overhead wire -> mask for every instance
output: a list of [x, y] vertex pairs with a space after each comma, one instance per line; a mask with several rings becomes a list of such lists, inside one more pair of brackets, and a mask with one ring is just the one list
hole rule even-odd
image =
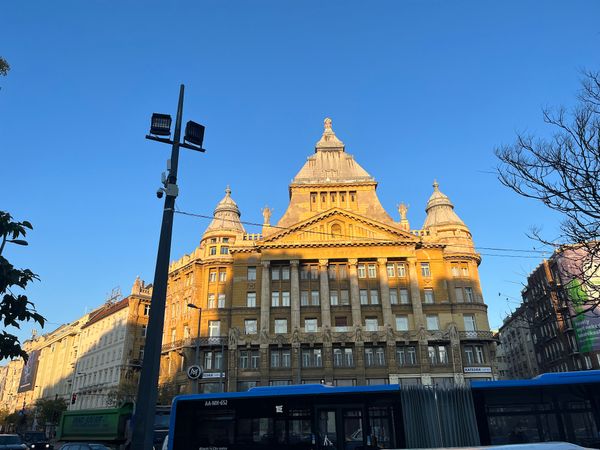
[[[549, 250], [534, 250], [494, 247], [473, 246], [458, 244], [451, 244], [452, 247], [457, 247], [474, 248], [478, 250], [484, 250], [498, 252], [506, 252], [529, 253], [529, 255], [500, 254], [486, 253], [478, 252], [483, 256], [512, 258], [535, 259], [539, 260], [542, 256], [552, 252]], [[226, 222], [240, 223], [244, 225], [260, 227], [266, 227], [279, 230], [289, 231], [293, 228], [274, 225], [269, 225], [248, 221], [219, 218], [218, 220]], [[196, 218], [213, 220], [215, 216], [211, 215], [194, 213], [180, 210], [176, 204], [174, 213]], [[354, 239], [376, 241], [389, 241], [389, 238], [381, 238], [365, 236], [366, 237], [360, 237], [341, 234], [335, 234], [342, 238]], [[315, 230], [303, 230], [303, 232], [317, 235], [321, 235], [331, 237], [331, 233]], [[421, 236], [414, 235], [416, 238]], [[534, 254], [539, 255], [534, 257]]]

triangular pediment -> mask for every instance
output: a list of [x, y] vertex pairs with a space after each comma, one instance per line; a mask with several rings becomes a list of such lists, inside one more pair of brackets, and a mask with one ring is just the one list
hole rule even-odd
[[381, 222], [338, 208], [333, 208], [304, 221], [282, 230], [277, 231], [256, 244], [263, 245], [317, 243], [323, 244], [358, 243], [380, 244], [393, 243], [419, 243], [419, 238], [404, 230], [391, 224]]

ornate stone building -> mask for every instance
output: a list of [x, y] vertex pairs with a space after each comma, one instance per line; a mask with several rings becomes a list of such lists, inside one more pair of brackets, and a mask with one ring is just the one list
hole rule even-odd
[[263, 208], [264, 224], [261, 234], [247, 234], [240, 219], [240, 211], [228, 188], [200, 242], [199, 247], [171, 265], [164, 332], [160, 383], [170, 393], [191, 392], [193, 387], [184, 370], [195, 361], [196, 344], [204, 373], [200, 391], [243, 390], [253, 386], [321, 382], [343, 385], [391, 383], [463, 383], [470, 378], [491, 378], [494, 374], [495, 342], [490, 331], [478, 275], [480, 256], [476, 253], [469, 229], [455, 213], [453, 204], [436, 183], [425, 209], [428, 215], [421, 229], [411, 229], [405, 204], [398, 205], [400, 220], [396, 222], [382, 207], [376, 193], [377, 182], [347, 152], [326, 118], [324, 132], [315, 150], [289, 185], [290, 201], [284, 216], [271, 226], [271, 209]]

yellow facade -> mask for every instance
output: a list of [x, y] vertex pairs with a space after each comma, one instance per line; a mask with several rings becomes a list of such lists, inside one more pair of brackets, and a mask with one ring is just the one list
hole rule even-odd
[[478, 275], [479, 256], [475, 250], [470, 231], [454, 211], [454, 207], [436, 183], [426, 207], [427, 217], [421, 229], [411, 229], [404, 204], [399, 206], [399, 221], [395, 221], [383, 208], [376, 195], [377, 183], [345, 150], [326, 119], [324, 132], [314, 151], [290, 185], [290, 204], [276, 225], [271, 225], [271, 211], [265, 207], [263, 233], [247, 234], [229, 188], [219, 204], [198, 248], [171, 265], [165, 318], [160, 382], [166, 393], [192, 392], [196, 384], [187, 379], [185, 369], [196, 362], [196, 345], [205, 375], [199, 386], [202, 391], [242, 390], [255, 385], [284, 384], [322, 381], [339, 385], [389, 383], [462, 383], [471, 377], [490, 378], [494, 375], [495, 344], [489, 326]]

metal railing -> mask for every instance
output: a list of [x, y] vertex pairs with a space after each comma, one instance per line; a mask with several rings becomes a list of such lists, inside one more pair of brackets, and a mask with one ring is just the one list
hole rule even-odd
[[458, 333], [462, 340], [490, 340], [494, 339], [493, 336], [493, 332], [489, 331], [462, 331]]

